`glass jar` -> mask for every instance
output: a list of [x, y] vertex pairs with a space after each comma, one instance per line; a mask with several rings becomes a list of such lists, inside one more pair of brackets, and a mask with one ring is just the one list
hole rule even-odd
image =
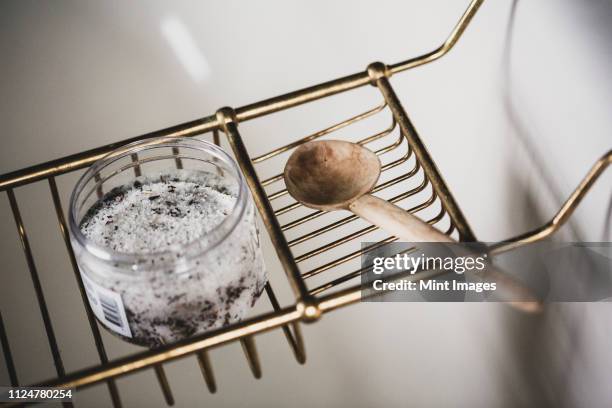
[[236, 162], [215, 144], [189, 138], [158, 138], [133, 143], [115, 150], [93, 164], [79, 180], [72, 194], [69, 213], [69, 224], [72, 244], [91, 308], [100, 322], [113, 333], [132, 343], [152, 348], [233, 323], [243, 318], [264, 290], [267, 279], [260, 246], [253, 202]]

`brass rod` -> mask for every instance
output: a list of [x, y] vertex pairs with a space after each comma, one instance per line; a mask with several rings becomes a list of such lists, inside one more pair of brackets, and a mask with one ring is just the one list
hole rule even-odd
[[[212, 132], [213, 138], [213, 143], [218, 146], [221, 147], [221, 143], [218, 129], [214, 129]], [[223, 176], [223, 171], [221, 167], [217, 167], [216, 170], [217, 174]], [[214, 163], [218, 163], [218, 159], [216, 157], [212, 159]]]
[[114, 360], [103, 366], [97, 366], [75, 372], [63, 377], [37, 384], [39, 386], [44, 386], [64, 388], [80, 388], [104, 381], [112, 377], [118, 377], [148, 368], [154, 365], [184, 357], [202, 350], [227, 343], [248, 335], [266, 331], [282, 326], [302, 318], [302, 313], [294, 306], [277, 312], [269, 313], [232, 325], [227, 328], [219, 329], [178, 342], [174, 344], [137, 353], [120, 359]]
[[[355, 238], [362, 236], [377, 229], [377, 226], [372, 225], [372, 226], [365, 228], [354, 233], [327, 244], [296, 258], [296, 262], [299, 262], [321, 254], [331, 249], [348, 242]], [[359, 253], [359, 250], [357, 252], [345, 255], [330, 262], [305, 273], [302, 277], [307, 278], [341, 264], [346, 262], [356, 257]], [[445, 213], [443, 209], [433, 218], [426, 221], [429, 224], [433, 225], [441, 219]], [[384, 241], [392, 242], [397, 239], [393, 237], [389, 237]], [[410, 209], [406, 212], [415, 212], [419, 210]], [[416, 208], [422, 207], [424, 205], [422, 204], [415, 207]]]
[[[312, 250], [299, 256], [295, 257], [295, 262], [299, 263], [304, 261], [345, 243], [362, 236], [379, 228], [373, 225], [372, 225], [350, 234]], [[404, 199], [421, 191], [428, 185], [428, 179], [424, 178], [423, 182], [419, 186], [400, 195]]]
[[275, 192], [268, 195], [268, 199], [271, 201], [273, 201], [276, 199], [288, 194], [288, 190], [286, 188]]
[[454, 231], [455, 229], [455, 227], [451, 219], [450, 225], [448, 229], [445, 233], [445, 234], [450, 236]]
[[376, 79], [376, 83], [398, 123], [416, 156], [442, 203], [460, 233], [460, 237], [462, 241], [474, 241], [475, 237], [468, 223], [438, 170], [433, 160], [422, 141], [419, 137], [417, 132], [402, 106], [398, 98], [386, 77], [382, 76]]
[[432, 188], [432, 193], [428, 199], [424, 202], [405, 211], [409, 212], [413, 214], [424, 209], [428, 207], [434, 202], [436, 198], [435, 192]]
[[315, 288], [310, 291], [311, 295], [315, 296], [320, 294], [341, 284], [360, 276], [370, 267], [366, 266], [358, 270], [342, 276], [338, 278], [327, 283], [321, 285]]
[[446, 213], [444, 208], [441, 204], [441, 207], [439, 213], [433, 218], [429, 220], [428, 219], [428, 223], [433, 225], [434, 224], [438, 222], [443, 218]]
[[491, 246], [489, 252], [493, 255], [508, 251], [529, 243], [535, 242], [546, 238], [558, 230], [569, 218], [580, 203], [586, 194], [601, 175], [612, 162], [612, 150], [610, 150], [595, 163], [588, 172], [577, 187], [568, 198], [557, 213], [553, 217], [549, 222], [540, 227], [528, 232], [509, 239], [505, 241]]
[[[353, 259], [361, 253], [369, 251], [370, 249], [362, 250], [353, 253], [334, 260], [326, 264], [320, 266], [301, 275], [306, 279]], [[406, 210], [406, 212], [415, 213], [425, 208], [426, 208], [434, 202], [436, 197], [433, 191], [431, 197], [425, 202]], [[430, 224], [434, 224], [440, 220], [444, 216], [445, 212], [442, 208], [440, 212], [437, 216], [427, 221]], [[396, 241], [398, 238], [390, 237], [378, 243], [386, 243]], [[396, 197], [388, 201], [393, 202], [400, 200], [395, 200]]]
[[[288, 242], [289, 246], [292, 247], [298, 245], [311, 239], [333, 230], [347, 224], [359, 218], [355, 215], [350, 215], [332, 223], [300, 236]], [[319, 210], [315, 212], [310, 214], [312, 216], [303, 217], [299, 220], [303, 220], [306, 222], [318, 217], [326, 213], [326, 212]], [[299, 223], [294, 226], [300, 225]], [[305, 220], [304, 218], [309, 218]]]
[[387, 128], [379, 132], [365, 138], [358, 140], [356, 143], [360, 145], [365, 145], [377, 140], [390, 134], [395, 128], [397, 124], [397, 123], [393, 117], [392, 116], [392, 121], [391, 125]]
[[154, 365], [154, 370], [165, 400], [167, 405], [171, 406], [175, 403], [173, 395], [168, 381], [167, 376], [161, 364]]
[[303, 206], [300, 202], [294, 202], [286, 206], [282, 207], [277, 210], [275, 210], [275, 215], [278, 216], [286, 213]]
[[369, 76], [364, 72], [357, 73], [302, 89], [244, 106], [236, 109], [236, 121], [241, 122], [289, 108], [336, 94], [363, 86], [369, 84]]
[[130, 156], [133, 163], [135, 163], [134, 169], [134, 173], [135, 177], [140, 177], [141, 175], [141, 170], [137, 153], [132, 153]]
[[170, 137], [185, 137], [198, 135], [210, 130], [217, 126], [215, 115], [207, 117], [145, 134], [102, 146], [58, 159], [32, 166], [0, 176], [0, 191], [4, 190], [10, 187], [14, 187], [41, 180], [50, 176], [55, 176], [86, 167], [92, 164], [114, 150], [133, 142], [146, 139], [165, 136]]
[[256, 379], [260, 379], [262, 375], [261, 367], [255, 343], [253, 336], [246, 336], [240, 340], [241, 345], [245, 354], [250, 369], [253, 375]]
[[[55, 179], [51, 176], [48, 180], [61, 234], [69, 256], [75, 279], [77, 283], [88, 321], [101, 364], [108, 364], [108, 358], [98, 325], [88, 300], [86, 292], [73, 249], [70, 242], [67, 224], [65, 220], [61, 199], [59, 195]], [[122, 406], [117, 386], [113, 379], [109, 379], [107, 383], [112, 402], [114, 407], [119, 408]]]
[[16, 388], [19, 384], [16, 369], [13, 358], [5, 326], [3, 320], [1, 312], [0, 315], [0, 345], [2, 348], [11, 386]]
[[329, 250], [351, 241], [378, 229], [378, 226], [371, 225], [333, 241], [328, 243], [308, 252], [294, 258], [297, 264], [311, 258], [319, 255]]
[[361, 294], [361, 285], [358, 285], [321, 297], [318, 304], [320, 310], [324, 313], [332, 311], [341, 307], [349, 305], [357, 302], [362, 299]]
[[[294, 328], [295, 336], [291, 332], [291, 331], [287, 325], [282, 326], [282, 330], [291, 348], [298, 363], [303, 364], [305, 363], [306, 359], [305, 349], [301, 338], [301, 334], [299, 331], [299, 327], [296, 323]], [[281, 309], [280, 305], [274, 292], [269, 281], [265, 284], [265, 290], [270, 302], [272, 306], [275, 311], [280, 311]]]
[[183, 169], [183, 165], [181, 157], [179, 157], [180, 155], [180, 151], [178, 147], [172, 147], [172, 151], [173, 155], [177, 156], [175, 159], [175, 164], [177, 169]]
[[197, 353], [197, 360], [205, 382], [210, 393], [216, 393], [217, 389], [216, 382], [213, 371], [208, 352], [207, 350], [203, 350]]
[[264, 187], [279, 181], [283, 179], [284, 178], [284, 174], [282, 173], [280, 173], [268, 178], [261, 181], [262, 185]]
[[434, 50], [412, 59], [397, 63], [389, 66], [390, 73], [393, 74], [409, 69], [437, 60], [449, 52], [457, 42], [480, 7], [484, 0], [472, 0], [464, 13], [445, 42], [441, 46]]
[[397, 140], [389, 145], [386, 146], [381, 148], [374, 151], [375, 154], [380, 156], [393, 150], [399, 146], [400, 146], [404, 138], [403, 137], [400, 131], [400, 133]]
[[381, 172], [383, 172], [395, 167], [396, 167], [404, 163], [411, 157], [412, 153], [412, 151], [408, 145], [408, 149], [405, 154], [401, 157], [395, 160], [388, 163], [382, 165], [381, 168]]
[[356, 122], [371, 116], [383, 110], [386, 105], [383, 101], [381, 104], [372, 109], [354, 116], [348, 119], [306, 136], [286, 145], [251, 159], [254, 164], [258, 163], [273, 157], [289, 150], [309, 141], [311, 141], [333, 132], [339, 130]]
[[39, 277], [25, 228], [15, 196], [12, 188], [8, 188], [7, 193], [20, 239], [22, 248], [24, 252], [34, 288], [43, 322], [47, 336], [57, 374], [61, 377], [65, 375], [65, 371], [59, 350], [56, 338]]
[[385, 239], [369, 246], [365, 248], [360, 248], [360, 249], [342, 257], [334, 260], [309, 271], [304, 273], [302, 276], [306, 279], [310, 278], [330, 269], [347, 262], [360, 256], [375, 249], [380, 247], [385, 244], [398, 240], [394, 237], [389, 237]]
[[[371, 142], [379, 139], [389, 134], [395, 129], [396, 123], [393, 118], [392, 125], [388, 128], [384, 130], [377, 133], [362, 139], [355, 143], [362, 145], [367, 144]], [[263, 180], [261, 182], [263, 186], [267, 186], [271, 184], [279, 181], [283, 179], [283, 173], [280, 173], [273, 176]]]
[[[317, 295], [338, 285], [360, 276], [366, 271], [374, 265], [370, 264], [355, 271], [340, 277], [311, 290], [311, 295]], [[416, 249], [416, 247], [412, 247], [398, 253], [401, 254], [412, 252]], [[389, 237], [394, 239], [390, 241], [385, 240], [378, 243], [378, 247], [388, 242], [393, 242], [397, 240], [397, 238]], [[371, 249], [368, 249], [369, 252]]]
[[301, 330], [300, 324], [297, 320], [291, 323], [291, 324], [296, 342], [297, 347], [296, 348], [301, 353], [295, 356], [299, 364], [305, 364], [306, 360], [305, 343], [304, 345], [303, 336]]
[[102, 197], [104, 193], [103, 190], [102, 186], [100, 173], [96, 173], [94, 177], [94, 179], [96, 183], [96, 189], [97, 197], [100, 198]]
[[308, 291], [302, 279], [298, 268], [295, 262], [277, 219], [274, 215], [273, 209], [259, 180], [253, 164], [250, 160], [248, 153], [240, 135], [236, 124], [233, 118], [233, 111], [229, 108], [225, 108], [219, 111], [220, 120], [223, 124], [224, 131], [234, 152], [252, 194], [254, 200], [258, 208], [275, 248], [277, 254], [290, 281], [295, 294], [298, 298], [303, 300], [309, 298]]

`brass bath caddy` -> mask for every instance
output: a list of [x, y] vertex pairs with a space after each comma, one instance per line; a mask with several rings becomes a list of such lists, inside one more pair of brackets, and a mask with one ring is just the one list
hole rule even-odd
[[[7, 193], [31, 276], [58, 378], [39, 385], [81, 388], [106, 381], [114, 407], [121, 407], [121, 401], [114, 378], [149, 368], [154, 369], [168, 405], [174, 401], [163, 367], [164, 362], [192, 355], [198, 359], [206, 384], [211, 392], [215, 392], [216, 384], [207, 349], [240, 340], [254, 377], [261, 377], [261, 368], [254, 338], [256, 334], [274, 329], [282, 329], [296, 361], [303, 364], [307, 358], [299, 324], [316, 321], [323, 313], [360, 301], [361, 292], [358, 278], [365, 269], [351, 269], [348, 264], [366, 251], [373, 250], [384, 243], [395, 241], [394, 237], [377, 238], [377, 243], [363, 249], [355, 245], [359, 239], [376, 231], [376, 227], [368, 225], [358, 229], [360, 221], [353, 215], [337, 216], [305, 208], [291, 199], [284, 187], [282, 173], [284, 163], [292, 149], [307, 141], [338, 135], [342, 130], [377, 116], [388, 115], [388, 126], [359, 139], [348, 139], [372, 148], [381, 158], [383, 173], [375, 192], [417, 214], [433, 225], [463, 241], [474, 241], [476, 237], [403, 108], [389, 81], [391, 75], [437, 60], [452, 49], [484, 0], [473, 0], [446, 41], [438, 48], [421, 56], [391, 65], [378, 62], [370, 64], [365, 71], [235, 109], [225, 107], [210, 116], [0, 176], [0, 190]], [[98, 325], [88, 303], [70, 244], [63, 205], [56, 183], [56, 177], [88, 166], [115, 148], [137, 140], [163, 136], [183, 136], [210, 135], [218, 145], [221, 132], [225, 135], [245, 176], [293, 293], [290, 306], [282, 307], [271, 285], [266, 286], [269, 311], [224, 328], [171, 345], [109, 361]], [[14, 192], [17, 187], [42, 181], [48, 183], [59, 225], [79, 288], [100, 361], [99, 365], [69, 373], [65, 371], [33, 255]], [[266, 153], [253, 156], [246, 149], [238, 126], [243, 122], [365, 86], [377, 91], [379, 102], [367, 110]], [[594, 182], [612, 161], [612, 151], [598, 161], [558, 213], [548, 224], [491, 248], [495, 254], [548, 237], [564, 223]], [[10, 351], [10, 333], [6, 333], [0, 314], [0, 341], [12, 385], [19, 385], [18, 376]], [[325, 245], [313, 245], [314, 238], [325, 240]], [[385, 177], [392, 168], [394, 176]], [[137, 164], [139, 159], [135, 154], [132, 158]]]

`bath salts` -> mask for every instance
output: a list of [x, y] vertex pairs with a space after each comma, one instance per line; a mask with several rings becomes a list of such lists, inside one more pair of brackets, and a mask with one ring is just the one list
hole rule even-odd
[[183, 180], [175, 175], [162, 175], [157, 180], [143, 179], [137, 180], [129, 185], [116, 188], [107, 194], [90, 210], [81, 223], [81, 230], [85, 236], [99, 245], [124, 253], [147, 253], [164, 251], [191, 243], [200, 238], [222, 222], [232, 210], [236, 202], [237, 192], [235, 187], [213, 173], [191, 173]]
[[[154, 347], [181, 339], [235, 322], [243, 318], [263, 291], [267, 279], [260, 249], [253, 205], [249, 202], [226, 239], [216, 230], [236, 209], [238, 190], [236, 184], [218, 174], [200, 171], [178, 170], [153, 177], [140, 177], [128, 184], [116, 187], [103, 196], [87, 211], [80, 224], [80, 230], [91, 242], [118, 253], [136, 255], [142, 258], [135, 270], [125, 271], [119, 263], [103, 268], [94, 262], [80, 262], [90, 300], [99, 292], [110, 291], [96, 316], [111, 330], [137, 344]], [[115, 301], [108, 300], [112, 294], [116, 294]], [[109, 311], [109, 304], [115, 308]]]

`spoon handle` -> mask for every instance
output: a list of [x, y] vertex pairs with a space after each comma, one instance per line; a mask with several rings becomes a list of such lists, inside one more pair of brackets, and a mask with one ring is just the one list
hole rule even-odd
[[390, 233], [397, 237], [402, 241], [411, 242], [455, 242], [454, 240], [401, 208], [389, 202], [369, 194], [366, 194], [350, 204], [348, 209], [360, 217]]
[[[397, 237], [402, 241], [411, 242], [441, 242], [452, 243], [456, 241], [436, 229], [430, 225], [395, 205], [372, 195], [366, 194], [349, 205], [348, 209], [360, 217], [390, 233]], [[517, 309], [526, 312], [538, 312], [541, 308], [541, 304], [529, 289], [489, 262], [485, 270], [478, 272], [465, 272], [469, 275], [483, 281], [496, 282], [498, 286], [494, 296], [500, 301], [505, 302]], [[477, 256], [473, 251], [465, 248], [465, 256]]]

